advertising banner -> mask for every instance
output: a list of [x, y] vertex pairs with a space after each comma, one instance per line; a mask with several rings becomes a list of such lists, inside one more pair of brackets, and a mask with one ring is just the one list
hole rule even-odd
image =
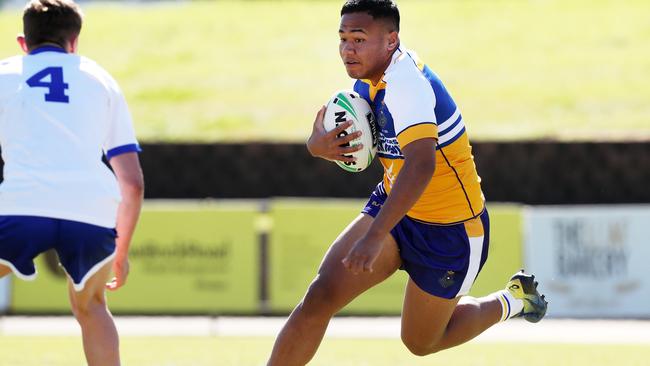
[[[320, 263], [330, 245], [340, 233], [359, 213], [366, 201], [358, 200], [303, 200], [280, 199], [271, 201], [270, 212], [273, 226], [270, 237], [270, 307], [272, 312], [289, 312], [298, 303], [316, 274]], [[345, 308], [342, 313], [348, 314], [393, 313], [400, 311], [406, 279], [404, 271], [400, 271], [389, 279], [362, 295]]]
[[[216, 203], [186, 202], [157, 202], [147, 201], [145, 205], [130, 250], [130, 274], [126, 285], [115, 292], [107, 292], [109, 306], [114, 313], [162, 313], [166, 314], [183, 313], [255, 313], [258, 309], [258, 242], [254, 224], [258, 214], [258, 204], [223, 201]], [[49, 252], [37, 258], [38, 278], [31, 283], [14, 279], [11, 311], [15, 312], [64, 313], [69, 311], [65, 274], [58, 266], [55, 252]]]
[[[358, 215], [366, 200], [298, 200], [285, 199], [271, 201], [270, 214], [272, 221], [270, 260], [270, 309], [275, 312], [288, 312], [299, 302], [311, 282], [315, 277], [320, 263], [330, 245], [344, 228]], [[490, 207], [491, 225], [491, 244], [489, 258], [471, 292], [472, 295], [481, 296], [505, 287], [508, 278], [522, 266], [522, 248], [521, 210], [517, 205], [497, 205]], [[404, 271], [398, 271], [393, 276], [360, 296], [343, 310], [342, 314], [399, 314], [402, 308], [404, 291], [408, 276]]]
[[610, 206], [593, 206], [531, 207], [525, 210], [526, 233], [525, 238], [525, 260], [527, 269], [535, 273], [542, 289], [550, 302], [548, 315], [562, 317], [650, 317], [650, 271], [647, 264], [650, 257], [650, 206]]

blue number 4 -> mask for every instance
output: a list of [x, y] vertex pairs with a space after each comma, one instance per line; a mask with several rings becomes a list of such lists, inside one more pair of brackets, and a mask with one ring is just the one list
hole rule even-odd
[[[25, 82], [31, 87], [43, 87], [48, 89], [48, 93], [45, 94], [45, 101], [50, 102], [69, 103], [69, 96], [65, 95], [65, 90], [69, 88], [69, 84], [65, 83], [63, 79], [63, 71], [62, 67], [48, 67], [35, 74]], [[49, 76], [49, 80], [44, 80]]]

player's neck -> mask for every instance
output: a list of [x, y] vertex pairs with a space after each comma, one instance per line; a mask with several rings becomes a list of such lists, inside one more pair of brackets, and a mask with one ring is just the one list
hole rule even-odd
[[383, 71], [380, 72], [375, 76], [369, 78], [370, 81], [373, 87], [376, 87], [382, 80], [385, 74], [385, 72], [390, 64], [391, 59], [389, 59], [387, 63], [383, 65], [381, 69]]
[[370, 78], [369, 79], [372, 85], [372, 87], [377, 87], [377, 86], [381, 81], [384, 75], [384, 72], [382, 72], [378, 77], [374, 77]]
[[29, 47], [28, 52], [30, 53], [35, 50], [44, 47], [53, 47], [58, 48], [63, 50], [67, 53], [71, 53], [71, 50], [69, 44], [66, 44], [66, 46], [63, 46], [59, 44], [51, 42], [43, 42], [45, 43], [40, 43], [40, 44]]
[[382, 80], [384, 76], [386, 71], [392, 62], [394, 53], [397, 52], [398, 48], [396, 48], [389, 56], [380, 69], [381, 71], [375, 76], [369, 78], [367, 79], [371, 81], [373, 87], [376, 87]]

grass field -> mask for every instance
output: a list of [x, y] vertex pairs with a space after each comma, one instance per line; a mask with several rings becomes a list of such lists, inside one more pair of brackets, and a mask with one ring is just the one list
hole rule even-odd
[[[412, 356], [398, 340], [326, 339], [311, 365], [316, 366], [389, 366], [422, 365], [487, 366], [546, 366], [550, 365], [565, 366], [635, 366], [647, 365], [650, 358], [650, 348], [645, 345], [594, 345], [502, 343], [469, 344], [422, 358]], [[188, 337], [162, 338], [158, 337], [122, 337], [123, 365], [154, 366], [198, 366], [209, 365], [232, 366], [263, 366], [272, 346], [273, 338]], [[84, 364], [80, 340], [73, 337], [0, 337], [0, 347], [2, 354], [0, 365], [23, 366], [71, 366]]]
[[[121, 83], [135, 116], [137, 132], [142, 140], [302, 140], [308, 135], [315, 111], [337, 89], [352, 86], [339, 61], [337, 47], [338, 12], [341, 1], [218, 1], [135, 5], [84, 5], [87, 14], [80, 51], [102, 63]], [[581, 0], [569, 1], [472, 0], [400, 1], [402, 16], [402, 42], [415, 50], [442, 77], [461, 108], [474, 139], [554, 138], [569, 139], [595, 139], [650, 138], [650, 38], [650, 2], [643, 0]], [[13, 39], [20, 29], [19, 10], [0, 11], [0, 58], [18, 53]]]

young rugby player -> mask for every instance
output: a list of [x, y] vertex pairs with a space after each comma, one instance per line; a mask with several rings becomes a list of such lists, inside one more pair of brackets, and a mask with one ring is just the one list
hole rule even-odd
[[[69, 279], [69, 296], [72, 310], [81, 327], [85, 354], [89, 365], [120, 365], [118, 335], [105, 299], [105, 289], [116, 290], [125, 283], [129, 271], [128, 252], [130, 241], [138, 218], [143, 197], [143, 179], [137, 153], [139, 149], [126, 102], [116, 82], [107, 72], [91, 60], [76, 55], [83, 14], [73, 0], [31, 0], [24, 9], [23, 18], [24, 35], [17, 38], [20, 47], [28, 54], [0, 61], [0, 145], [4, 162], [4, 180], [0, 186], [0, 277], [13, 272], [18, 278], [30, 280], [36, 277], [33, 259], [42, 252], [54, 247]], [[101, 161], [104, 153], [114, 173]], [[115, 277], [107, 283], [112, 268]]]
[[[349, 0], [342, 6], [339, 32], [340, 40], [339, 52], [349, 76], [355, 79], [354, 90], [366, 99], [375, 113], [379, 141], [378, 154], [384, 169], [384, 180], [376, 187], [363, 211], [338, 237], [325, 255], [317, 275], [277, 338], [268, 365], [289, 366], [306, 364], [316, 352], [331, 317], [361, 293], [386, 279], [400, 268], [409, 273], [402, 314], [402, 339], [407, 348], [416, 355], [426, 355], [467, 342], [498, 322], [517, 316], [536, 323], [545, 315], [547, 303], [537, 291], [533, 276], [521, 272], [512, 276], [505, 289], [482, 298], [466, 296], [487, 258], [489, 238], [489, 220], [463, 119], [458, 108], [439, 78], [399, 41], [399, 11], [391, 0]], [[312, 134], [307, 144], [312, 155], [331, 160], [350, 161], [344, 155], [356, 149], [345, 144], [359, 135], [337, 136], [348, 124], [327, 133], [323, 127], [324, 107], [316, 115]]]

